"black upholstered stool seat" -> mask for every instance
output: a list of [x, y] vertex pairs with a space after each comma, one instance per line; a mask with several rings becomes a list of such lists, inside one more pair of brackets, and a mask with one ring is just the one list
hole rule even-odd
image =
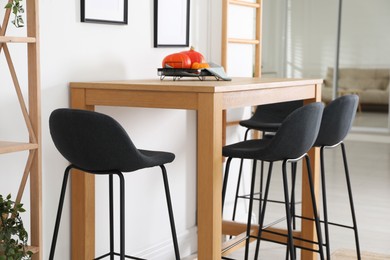
[[[175, 159], [175, 155], [169, 152], [145, 150], [137, 149], [130, 138], [127, 133], [119, 123], [108, 115], [90, 111], [73, 109], [58, 109], [52, 112], [49, 120], [50, 132], [54, 143], [59, 152], [71, 163], [65, 170], [60, 199], [49, 259], [53, 260], [54, 256], [60, 222], [69, 172], [73, 168], [79, 169], [91, 174], [109, 175], [110, 250], [108, 253], [94, 259], [101, 259], [107, 257], [114, 258], [114, 256], [119, 256], [121, 260], [126, 258], [137, 259], [142, 259], [125, 254], [125, 185], [124, 172], [133, 172], [140, 169], [158, 166], [161, 168], [166, 199], [176, 260], [180, 259], [179, 249], [178, 245], [175, 225], [166, 169], [164, 165], [171, 162]], [[119, 180], [120, 204], [120, 237], [119, 242], [120, 253], [114, 252], [114, 229], [113, 176], [118, 176]]]
[[157, 166], [173, 162], [174, 158], [175, 160], [175, 155], [172, 153], [160, 151], [156, 151], [146, 150], [139, 149], [139, 151], [142, 156], [144, 168], [154, 167]]
[[257, 139], [253, 140], [249, 140], [229, 145], [223, 147], [223, 156], [227, 157], [231, 157], [247, 159], [256, 159], [263, 154], [267, 153], [268, 149], [267, 148], [269, 144], [271, 141], [271, 139]]

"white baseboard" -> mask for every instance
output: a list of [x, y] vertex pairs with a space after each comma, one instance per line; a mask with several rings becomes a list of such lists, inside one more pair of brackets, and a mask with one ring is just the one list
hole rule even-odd
[[[135, 254], [137, 257], [142, 258], [153, 260], [170, 260], [174, 259], [174, 251], [172, 242], [171, 238], [159, 244], [153, 246]], [[178, 235], [178, 240], [181, 258], [183, 258], [188, 255], [190, 255], [197, 251], [197, 227], [192, 227], [192, 228]]]

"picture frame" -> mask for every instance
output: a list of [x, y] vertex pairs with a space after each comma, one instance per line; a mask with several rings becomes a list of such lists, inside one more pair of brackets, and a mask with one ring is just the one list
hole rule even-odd
[[98, 0], [100, 1], [92, 0], [81, 0], [81, 22], [92, 23], [115, 24], [119, 24], [128, 25], [128, 0]]
[[154, 0], [154, 48], [165, 47], [189, 47], [189, 38], [190, 16], [190, 0]]

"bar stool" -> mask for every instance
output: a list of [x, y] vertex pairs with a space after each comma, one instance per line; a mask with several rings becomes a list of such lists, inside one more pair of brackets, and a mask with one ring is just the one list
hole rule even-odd
[[[325, 238], [327, 259], [330, 259], [329, 224], [354, 230], [357, 259], [361, 259], [357, 225], [350, 179], [345, 147], [345, 145], [343, 141], [351, 128], [355, 116], [359, 101], [359, 97], [356, 95], [345, 95], [334, 100], [327, 105], [324, 110], [320, 130], [317, 139], [313, 145], [320, 148], [321, 179], [322, 185], [323, 211]], [[341, 148], [346, 180], [351, 213], [353, 225], [349, 226], [329, 222], [328, 220], [326, 182], [326, 175], [324, 163], [324, 150], [338, 147], [339, 145]]]
[[[271, 104], [262, 105], [258, 105], [252, 117], [246, 120], [242, 120], [238, 123], [246, 129], [244, 137], [244, 141], [247, 141], [249, 130], [256, 130], [262, 132], [262, 138], [270, 138], [277, 131], [281, 124], [284, 119], [292, 112], [298, 108], [303, 106], [303, 100], [299, 100], [295, 101], [291, 101]], [[235, 221], [238, 199], [249, 199], [249, 194], [239, 195], [239, 189], [241, 184], [243, 163], [244, 159], [240, 159], [240, 164], [237, 183], [235, 192], [235, 196], [233, 208], [232, 220]], [[264, 163], [262, 160], [260, 163], [260, 191], [254, 194], [261, 196], [263, 184], [263, 175]], [[290, 201], [294, 204], [296, 198], [292, 197]], [[261, 207], [261, 199], [259, 199], [259, 210]], [[292, 167], [296, 167], [296, 165], [292, 163]], [[293, 174], [292, 176], [293, 180], [295, 177]], [[293, 225], [295, 229], [295, 220]], [[265, 135], [269, 133], [272, 135]], [[296, 173], [294, 170], [292, 172]]]
[[[125, 255], [125, 181], [123, 172], [130, 172], [149, 167], [159, 166], [162, 171], [164, 185], [175, 255], [175, 259], [179, 260], [180, 258], [171, 200], [166, 169], [164, 164], [172, 162], [176, 156], [172, 153], [156, 151], [140, 150], [135, 147], [130, 138], [120, 124], [112, 118], [106, 115], [99, 113], [90, 111], [71, 109], [58, 109], [52, 112], [49, 120], [50, 132], [54, 143], [59, 152], [71, 163], [65, 170], [51, 248], [49, 259], [53, 260], [54, 256], [61, 216], [69, 173], [71, 169], [78, 169], [91, 174], [109, 176], [109, 208], [110, 230], [110, 252], [94, 259], [101, 259], [109, 256], [111, 260], [116, 256], [120, 256], [121, 260], [127, 258], [142, 259]], [[119, 177], [120, 195], [120, 253], [114, 252], [114, 229], [113, 178], [114, 174]]]
[[[256, 237], [257, 241], [255, 260], [257, 258], [260, 242], [262, 232], [267, 232], [267, 229], [263, 229], [264, 219], [266, 209], [273, 164], [275, 161], [283, 161], [282, 168], [286, 219], [287, 225], [287, 248], [290, 253], [290, 259], [295, 260], [295, 249], [294, 240], [293, 235], [291, 221], [292, 220], [287, 179], [286, 165], [289, 161], [294, 163], [303, 158], [305, 158], [308, 170], [308, 177], [312, 201], [313, 212], [317, 235], [317, 242], [311, 241], [313, 243], [318, 245], [318, 250], [313, 250], [318, 252], [323, 260], [324, 258], [320, 221], [318, 216], [315, 196], [310, 164], [310, 160], [306, 153], [312, 146], [317, 137], [320, 125], [323, 108], [323, 104], [319, 103], [312, 103], [295, 110], [284, 120], [273, 138], [269, 139], [249, 140], [226, 146], [223, 149], [223, 155], [227, 157], [229, 162], [232, 158], [249, 159], [265, 161], [270, 163], [261, 213], [259, 225], [259, 231]], [[245, 260], [247, 260], [249, 255], [249, 241], [251, 237], [251, 215], [253, 204], [253, 200], [255, 181], [255, 168], [252, 172], [252, 174], [249, 209], [247, 224], [245, 254]], [[229, 173], [228, 168], [225, 173], [223, 185], [223, 198], [225, 197], [227, 181]], [[303, 249], [312, 249], [301, 247]]]

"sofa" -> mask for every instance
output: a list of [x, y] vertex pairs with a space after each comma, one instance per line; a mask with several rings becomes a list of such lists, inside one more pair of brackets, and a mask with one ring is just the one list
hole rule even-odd
[[[355, 68], [339, 68], [339, 94], [355, 93], [359, 95], [360, 104], [363, 110], [388, 111], [390, 82], [390, 69]], [[333, 68], [328, 68], [327, 73], [322, 90], [322, 100], [326, 103], [332, 99], [333, 75]]]

